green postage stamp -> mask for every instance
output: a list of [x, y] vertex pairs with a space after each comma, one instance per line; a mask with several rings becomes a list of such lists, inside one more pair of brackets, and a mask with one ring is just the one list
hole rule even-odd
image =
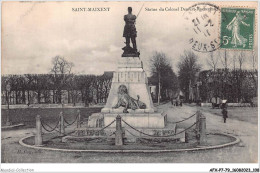
[[232, 49], [249, 50], [253, 49], [254, 39], [254, 29], [255, 13], [255, 9], [237, 8], [221, 8], [221, 38], [221, 48]]

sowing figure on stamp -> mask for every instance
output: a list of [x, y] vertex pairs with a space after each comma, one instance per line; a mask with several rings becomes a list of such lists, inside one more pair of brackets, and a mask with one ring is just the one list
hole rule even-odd
[[243, 37], [240, 33], [240, 25], [242, 24], [248, 27], [250, 26], [250, 24], [246, 24], [243, 20], [245, 17], [246, 16], [242, 16], [240, 12], [238, 11], [237, 10], [236, 15], [232, 20], [226, 27], [227, 29], [232, 31], [232, 37], [231, 44], [235, 45], [234, 46], [234, 47], [241, 46], [245, 47], [246, 45], [247, 39]]
[[120, 85], [118, 89], [118, 100], [117, 104], [113, 107], [115, 109], [121, 107], [119, 106], [123, 106], [124, 108], [123, 113], [128, 113], [127, 109], [133, 109], [131, 110], [140, 109], [144, 109], [146, 108], [146, 104], [140, 101], [139, 102], [139, 97], [137, 94], [137, 100], [129, 96], [128, 93], [127, 89], [125, 85]]
[[[137, 53], [137, 48], [136, 41], [137, 33], [135, 25], [136, 17], [136, 16], [132, 14], [132, 8], [130, 7], [128, 7], [128, 14], [124, 16], [125, 25], [124, 28], [123, 37], [125, 37], [126, 41], [126, 45], [123, 49], [125, 54]], [[130, 45], [130, 38], [133, 46], [133, 49]]]

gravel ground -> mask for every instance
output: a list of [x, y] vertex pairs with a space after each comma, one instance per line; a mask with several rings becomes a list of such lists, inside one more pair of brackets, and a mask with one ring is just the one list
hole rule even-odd
[[[219, 149], [207, 150], [203, 151], [185, 152], [153, 153], [78, 153], [58, 152], [30, 149], [19, 145], [18, 141], [23, 137], [32, 134], [34, 130], [32, 128], [2, 131], [1, 136], [2, 141], [1, 146], [1, 159], [3, 163], [254, 163], [258, 162], [258, 143], [257, 136], [258, 138], [257, 121], [257, 117], [253, 123], [245, 118], [241, 119], [234, 117], [230, 117], [227, 119], [227, 123], [223, 123], [222, 117], [216, 114], [211, 112], [210, 108], [204, 108], [187, 105], [180, 107], [174, 107], [168, 103], [169, 104], [160, 105], [158, 109], [160, 111], [164, 111], [167, 113], [169, 122], [173, 122], [181, 120], [188, 117], [193, 114], [198, 110], [201, 110], [206, 117], [207, 129], [208, 132], [219, 132], [228, 133], [238, 137], [243, 141], [238, 145]], [[195, 115], [194, 117], [182, 123], [178, 124], [178, 127], [182, 128], [186, 128], [195, 122]], [[244, 116], [248, 114], [258, 114], [255, 108], [244, 111], [237, 111], [239, 116]], [[244, 109], [242, 108], [233, 108], [236, 109]]]

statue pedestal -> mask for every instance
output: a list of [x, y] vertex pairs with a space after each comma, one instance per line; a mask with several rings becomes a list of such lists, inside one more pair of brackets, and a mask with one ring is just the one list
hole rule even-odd
[[[137, 128], [164, 128], [167, 122], [167, 115], [159, 113], [153, 112], [155, 113], [142, 113], [138, 111], [142, 109], [133, 111], [132, 109], [132, 113], [128, 108], [129, 113], [122, 113], [123, 109], [119, 109], [121, 110], [121, 112], [115, 113], [95, 113], [90, 116], [88, 122], [88, 127], [93, 128], [105, 127], [115, 120], [117, 115], [120, 115], [122, 119], [130, 125]], [[122, 123], [122, 127], [129, 127], [123, 121]], [[108, 127], [110, 127], [116, 128], [116, 124], [114, 123]]]
[[[129, 126], [123, 122], [124, 121], [128, 123], [130, 125], [136, 128], [164, 128], [167, 120], [166, 115], [163, 115], [159, 113], [138, 113], [134, 114], [130, 113], [126, 114], [121, 113], [119, 114], [104, 114], [104, 126], [106, 126], [110, 124], [116, 117], [118, 115], [120, 115], [122, 119], [122, 128], [123, 127], [129, 128]], [[116, 124], [114, 123], [109, 127], [116, 127]]]
[[115, 110], [117, 114], [121, 112], [122, 114], [121, 109], [117, 110], [111, 108], [116, 105], [118, 101], [118, 89], [120, 85], [124, 85], [127, 87], [128, 93], [133, 98], [137, 99], [137, 95], [141, 96], [140, 97], [140, 101], [141, 101], [146, 104], [146, 109], [144, 109], [144, 112], [148, 113], [152, 113], [156, 111], [153, 105], [149, 87], [148, 86], [148, 82], [147, 77], [143, 68], [142, 62], [139, 57], [124, 57], [126, 58], [121, 58], [118, 63], [118, 67], [117, 71], [114, 72], [113, 77], [112, 83], [109, 95], [105, 107], [100, 111], [103, 113], [115, 113]]
[[[90, 128], [101, 128], [106, 126], [110, 124], [115, 119], [117, 115], [120, 115], [122, 119], [132, 126], [136, 128], [143, 129], [161, 129], [165, 128], [167, 120], [166, 115], [161, 115], [163, 114], [157, 112], [153, 104], [148, 83], [147, 77], [143, 68], [142, 62], [139, 57], [128, 57], [122, 58], [118, 61], [118, 68], [114, 73], [111, 87], [107, 101], [106, 105], [101, 111], [101, 113], [97, 113], [90, 115], [87, 127]], [[125, 85], [127, 89], [129, 97], [136, 99], [138, 94], [141, 102], [145, 103], [146, 107], [145, 109], [138, 109], [134, 110], [130, 109], [126, 110], [130, 113], [123, 113], [124, 107], [120, 107], [115, 109], [113, 107], [117, 104], [118, 100], [118, 89], [120, 85]], [[122, 126], [126, 128], [130, 128], [123, 122], [122, 121]], [[110, 126], [110, 128], [115, 128], [115, 123]]]
[[[167, 115], [164, 115], [160, 113], [141, 113], [131, 112], [129, 113], [104, 113], [106, 114], [98, 113], [93, 114], [89, 117], [88, 126], [90, 128], [95, 128], [104, 127], [108, 125], [116, 119], [117, 115], [121, 115], [122, 120], [126, 122], [130, 125], [136, 128], [164, 128], [166, 124], [167, 120]], [[116, 123], [113, 124], [108, 127], [114, 128], [116, 127]], [[122, 122], [122, 127], [129, 127], [123, 122]]]

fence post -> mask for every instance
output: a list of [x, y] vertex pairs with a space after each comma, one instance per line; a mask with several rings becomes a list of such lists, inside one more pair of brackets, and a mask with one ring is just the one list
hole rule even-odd
[[10, 120], [10, 112], [9, 114], [10, 110], [8, 106], [7, 118], [6, 121], [6, 126], [8, 126], [12, 125], [11, 121]]
[[119, 114], [116, 118], [116, 125], [115, 140], [115, 145], [119, 146], [123, 145], [123, 133], [122, 129], [121, 118]]
[[189, 136], [188, 131], [185, 131], [185, 143], [188, 143], [189, 141]]
[[65, 130], [64, 121], [63, 112], [60, 112], [60, 134], [61, 136], [65, 134]]
[[42, 132], [41, 119], [40, 115], [37, 115], [36, 118], [36, 129], [35, 142], [35, 146], [41, 146], [42, 144]]
[[78, 117], [77, 118], [77, 128], [80, 128], [81, 126], [81, 117], [80, 110], [77, 110]]
[[199, 144], [202, 145], [206, 144], [207, 140], [206, 139], [206, 117], [203, 115], [201, 115], [200, 118], [200, 124], [199, 131], [200, 133]]
[[197, 111], [196, 114], [196, 129], [197, 137], [199, 135], [199, 131], [200, 123], [201, 112], [199, 111]]

